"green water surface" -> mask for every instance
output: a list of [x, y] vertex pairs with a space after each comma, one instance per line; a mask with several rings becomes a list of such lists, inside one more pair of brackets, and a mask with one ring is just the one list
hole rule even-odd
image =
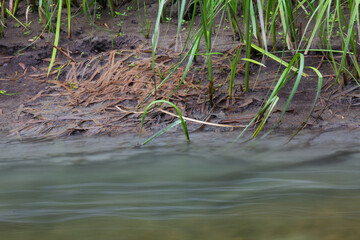
[[87, 239], [180, 239], [285, 239], [289, 240], [348, 239], [360, 239], [360, 157], [358, 132], [337, 131], [326, 133], [304, 133], [288, 145], [283, 144], [287, 141], [286, 135], [278, 134], [256, 143], [236, 144], [230, 149], [224, 148], [236, 137], [236, 133], [218, 134], [204, 133], [193, 136], [192, 143], [186, 144], [182, 136], [172, 135], [164, 136], [145, 147], [135, 149], [136, 137], [132, 136], [63, 139], [47, 141], [10, 141], [3, 139], [0, 143], [0, 240]]

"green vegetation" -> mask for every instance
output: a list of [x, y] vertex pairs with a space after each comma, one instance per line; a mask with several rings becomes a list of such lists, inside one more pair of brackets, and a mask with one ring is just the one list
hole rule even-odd
[[142, 118], [141, 127], [139, 133], [139, 138], [140, 138], [142, 130], [144, 123], [145, 117], [150, 107], [155, 104], [161, 103], [161, 104], [165, 103], [170, 105], [175, 108], [178, 114], [179, 118], [179, 120], [175, 122], [166, 128], [160, 131], [145, 141], [144, 141], [143, 145], [144, 145], [149, 142], [155, 138], [159, 136], [171, 128], [181, 123], [182, 128], [187, 141], [189, 142], [190, 140], [187, 127], [186, 122], [183, 118], [181, 112], [177, 106], [170, 102], [165, 100], [158, 100], [151, 102], [145, 109]]
[[4, 90], [0, 90], [0, 94], [3, 95], [11, 96], [12, 95], [18, 95], [18, 93], [8, 93]]
[[[278, 93], [290, 79], [295, 78], [295, 83], [279, 118], [273, 128], [278, 125], [293, 98], [300, 81], [302, 77], [309, 77], [304, 71], [306, 67], [303, 53], [307, 55], [310, 51], [317, 52], [323, 52], [324, 56], [332, 62], [336, 76], [336, 81], [340, 86], [345, 84], [352, 78], [358, 85], [357, 79], [360, 74], [358, 63], [359, 57], [356, 44], [359, 44], [359, 7], [360, 1], [347, 1], [343, 2], [327, 0], [321, 1], [303, 1], [295, 2], [290, 0], [280, 1], [270, 0], [266, 1], [262, 0], [255, 1], [245, 0], [241, 1], [231, 0], [227, 1], [211, 0], [192, 0], [193, 12], [187, 41], [192, 42], [188, 48], [184, 47], [183, 54], [188, 57], [188, 65], [198, 56], [203, 54], [206, 58], [209, 86], [208, 90], [209, 102], [213, 104], [214, 87], [212, 55], [219, 53], [213, 52], [213, 34], [216, 26], [222, 24], [223, 13], [226, 12], [234, 34], [240, 36], [240, 45], [236, 47], [233, 59], [229, 60], [231, 68], [229, 91], [229, 98], [232, 98], [236, 68], [241, 56], [245, 54], [245, 92], [249, 91], [251, 59], [255, 51], [287, 67], [277, 81], [274, 89], [259, 111], [246, 127], [239, 137], [255, 122], [259, 123], [252, 137], [256, 137], [266, 122], [279, 99]], [[285, 49], [279, 53], [284, 54], [289, 51], [295, 55], [289, 63], [268, 51], [268, 44], [273, 41], [272, 48], [276, 51], [276, 43], [279, 38], [283, 41]], [[341, 63], [335, 62], [334, 53], [339, 54], [338, 50], [333, 50], [331, 41], [336, 42], [335, 31], [339, 31], [338, 37], [341, 41]], [[322, 85], [322, 74], [315, 68], [311, 67], [318, 77], [318, 83], [315, 87], [317, 93], [311, 111], [313, 111], [319, 97]], [[201, 25], [193, 26], [195, 14], [195, 7], [200, 9]], [[180, 27], [184, 11], [184, 2], [182, 0], [178, 18]], [[203, 37], [205, 45], [205, 53], [199, 53], [199, 45]], [[300, 128], [304, 127], [311, 114], [310, 113]], [[315, 43], [315, 35], [320, 39], [320, 43]], [[162, 12], [163, 5], [159, 7], [159, 17]], [[319, 49], [309, 49], [315, 45]], [[243, 11], [238, 11], [241, 5]], [[187, 66], [184, 75], [188, 72]], [[257, 39], [258, 45], [253, 41]], [[304, 31], [301, 26], [306, 26]]]
[[[159, 0], [157, 17], [152, 27], [151, 20], [155, 16], [149, 16], [145, 2], [136, 0], [136, 9], [132, 0], [132, 6], [128, 10], [138, 10], [139, 27], [145, 38], [149, 38], [152, 30], [152, 70], [154, 74], [154, 89], [150, 94], [156, 95], [157, 91], [181, 65], [185, 65], [185, 70], [179, 83], [180, 87], [195, 61], [200, 56], [205, 57], [208, 87], [208, 103], [214, 107], [215, 85], [214, 81], [213, 60], [214, 55], [223, 54], [214, 51], [214, 40], [219, 29], [227, 29], [231, 27], [234, 37], [234, 48], [232, 54], [228, 58], [231, 71], [229, 75], [229, 89], [228, 98], [232, 100], [238, 63], [245, 60], [244, 69], [245, 75], [243, 88], [245, 92], [251, 91], [251, 66], [255, 64], [263, 66], [256, 54], [264, 59], [271, 59], [283, 65], [285, 69], [274, 84], [274, 88], [256, 115], [250, 122], [244, 131], [254, 124], [259, 123], [252, 137], [256, 137], [266, 122], [279, 99], [278, 92], [293, 78], [293, 87], [280, 116], [274, 127], [279, 123], [293, 98], [299, 83], [303, 77], [310, 77], [303, 70], [307, 68], [312, 69], [318, 77], [318, 84], [313, 87], [317, 89], [312, 111], [319, 97], [322, 85], [322, 74], [317, 69], [306, 65], [306, 57], [310, 52], [322, 53], [325, 59], [332, 64], [335, 77], [335, 83], [341, 87], [352, 81], [357, 83], [360, 74], [358, 46], [360, 42], [359, 0], [324, 0], [316, 1], [304, 0], [300, 1], [284, 0], [259, 0], [255, 1], [247, 0], [179, 0], [175, 1]], [[119, 16], [126, 17], [127, 13], [117, 12], [116, 8], [120, 1], [108, 0], [82, 0], [80, 5], [77, 1], [64, 0], [42, 1], [29, 1], [29, 6], [38, 9], [39, 18], [47, 30], [55, 33], [53, 53], [48, 72], [50, 74], [56, 54], [56, 47], [59, 41], [62, 12], [63, 4], [67, 9], [68, 38], [71, 38], [71, 6], [80, 6], [83, 14], [93, 26], [96, 18], [101, 18], [101, 14], [96, 11], [107, 6], [108, 10], [113, 17]], [[178, 61], [174, 63], [171, 71], [166, 74], [161, 73], [155, 66], [155, 61], [158, 49], [161, 22], [169, 24], [174, 19], [178, 19], [175, 50], [182, 49]], [[0, 37], [4, 35], [6, 18], [10, 16], [16, 19], [18, 0], [6, 7], [5, 0], [1, 0]], [[180, 117], [180, 121], [173, 125], [182, 124], [186, 138], [189, 139], [185, 123], [178, 108], [168, 101], [171, 95], [166, 99], [158, 100], [147, 105], [143, 116], [142, 123], [150, 106], [154, 107], [158, 103], [168, 103], [175, 107]], [[184, 23], [188, 31], [185, 41], [180, 41], [180, 33]], [[170, 7], [170, 11], [176, 8], [178, 16], [174, 17], [165, 15]], [[57, 17], [56, 26], [52, 26], [52, 20], [57, 10]], [[22, 27], [29, 31], [28, 25], [17, 20]], [[292, 61], [285, 60], [289, 53], [293, 55]], [[334, 49], [338, 44], [341, 49]], [[304, 120], [304, 126], [309, 117]], [[145, 98], [143, 105], [147, 104]]]

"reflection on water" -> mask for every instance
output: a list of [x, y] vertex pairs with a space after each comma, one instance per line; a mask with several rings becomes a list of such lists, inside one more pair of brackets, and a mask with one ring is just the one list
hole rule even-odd
[[143, 148], [133, 148], [137, 140], [132, 136], [113, 138], [100, 138], [18, 142], [1, 140], [0, 145], [0, 239], [30, 240], [56, 239], [239, 239], [357, 239], [360, 234], [360, 152], [357, 147], [360, 141], [358, 132], [342, 132], [318, 134], [304, 133], [288, 145], [283, 145], [287, 138], [278, 134], [266, 140], [244, 145], [236, 144], [230, 149], [224, 148], [237, 134], [205, 134], [193, 135], [192, 144], [186, 144], [182, 137], [165, 136]]

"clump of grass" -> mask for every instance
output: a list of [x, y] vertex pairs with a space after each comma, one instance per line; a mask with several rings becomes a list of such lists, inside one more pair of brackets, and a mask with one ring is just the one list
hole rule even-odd
[[[240, 1], [234, 0], [194, 0], [189, 3], [184, 0], [178, 0], [178, 20], [176, 40], [176, 50], [181, 46], [182, 52], [172, 71], [165, 75], [157, 74], [159, 70], [155, 68], [155, 60], [160, 32], [161, 23], [167, 0], [159, 0], [158, 13], [153, 27], [152, 44], [152, 68], [154, 75], [154, 90], [150, 93], [156, 95], [157, 90], [181, 64], [187, 63], [184, 72], [179, 84], [182, 84], [192, 65], [198, 56], [203, 56], [205, 60], [204, 66], [207, 70], [208, 92], [208, 103], [213, 107], [216, 94], [214, 86], [213, 55], [218, 53], [213, 50], [215, 43], [214, 31], [217, 24], [221, 25], [224, 15], [232, 28], [234, 37], [234, 44], [241, 47], [236, 48], [232, 59], [229, 59], [230, 69], [229, 98], [233, 98], [233, 90], [235, 83], [237, 65], [241, 59], [245, 60], [244, 92], [251, 91], [250, 84], [252, 80], [250, 68], [252, 64], [261, 64], [254, 57], [255, 52], [261, 54], [263, 58], [271, 59], [286, 67], [278, 80], [276, 86], [267, 101], [250, 124], [252, 124], [261, 119], [253, 137], [257, 136], [267, 120], [279, 99], [278, 92], [292, 77], [296, 76], [295, 84], [278, 121], [280, 121], [293, 97], [301, 78], [309, 76], [304, 72], [306, 55], [312, 52], [323, 52], [325, 57], [332, 65], [335, 75], [335, 82], [341, 87], [346, 85], [351, 79], [360, 85], [357, 79], [360, 75], [358, 44], [360, 40], [359, 0], [342, 1], [336, 0], [309, 1], [275, 0], [244, 0]], [[39, 16], [44, 26], [51, 32], [55, 33], [54, 46], [59, 44], [63, 2], [67, 9], [68, 37], [71, 37], [71, 4], [79, 5], [76, 1], [66, 0], [37, 1], [32, 0], [28, 3], [33, 9], [37, 7]], [[93, 27], [96, 19], [96, 12], [100, 4], [104, 9], [107, 5], [111, 14], [116, 17], [116, 8], [118, 1], [108, 0], [82, 0], [82, 12]], [[6, 16], [11, 16], [17, 20], [15, 15], [18, 9], [19, 0], [11, 0], [8, 9], [5, 0], [0, 0], [0, 37], [4, 36]], [[137, 0], [137, 6], [141, 31], [145, 38], [150, 38], [151, 25], [145, 3]], [[185, 15], [190, 16], [188, 33], [183, 43], [180, 38], [180, 32], [186, 10], [188, 5], [192, 5], [192, 13]], [[285, 55], [289, 52], [295, 56], [289, 63], [272, 52], [278, 50], [275, 45], [283, 43], [283, 49], [277, 52]], [[319, 85], [322, 81], [321, 72], [313, 68], [318, 77], [317, 94], [316, 101], [320, 92]], [[48, 72], [52, 70], [57, 48], [53, 48], [53, 53]], [[199, 25], [195, 25], [196, 9], [200, 10]], [[334, 40], [339, 40], [341, 51], [335, 51]], [[204, 43], [204, 52], [200, 52], [200, 43]], [[51, 22], [56, 15], [56, 26]], [[146, 18], [144, 27], [141, 15]], [[28, 29], [27, 25], [19, 22], [24, 28]], [[340, 52], [340, 61], [336, 59]], [[315, 43], [320, 39], [320, 44]], [[160, 75], [160, 79], [155, 78]], [[157, 101], [167, 101], [167, 99]]]
[[141, 30], [142, 33], [145, 38], [148, 39], [150, 34], [151, 22], [149, 20], [146, 10], [146, 5], [144, 1], [144, 8], [145, 25], [145, 30], [142, 23], [141, 15], [140, 6], [139, 0], [137, 0], [138, 12], [139, 19], [139, 23]]
[[[239, 47], [235, 51], [233, 59], [229, 61], [231, 68], [229, 90], [229, 98], [232, 98], [232, 90], [234, 86], [235, 70], [241, 55], [245, 51], [245, 91], [250, 91], [250, 65], [257, 62], [252, 58], [254, 50], [261, 53], [264, 58], [269, 58], [286, 67], [270, 97], [255, 117], [249, 124], [249, 126], [261, 118], [260, 124], [252, 137], [256, 137], [264, 125], [279, 99], [277, 92], [296, 74], [295, 84], [277, 123], [282, 119], [293, 97], [301, 78], [309, 76], [304, 72], [306, 55], [311, 51], [322, 52], [328, 57], [334, 68], [337, 84], [346, 85], [349, 75], [360, 86], [356, 78], [360, 76], [359, 57], [356, 46], [360, 41], [359, 0], [354, 0], [346, 2], [326, 0], [322, 1], [300, 1], [296, 2], [289, 0], [280, 1], [270, 0], [265, 2], [261, 0], [254, 1], [246, 0], [241, 1], [243, 11], [240, 17], [238, 10], [238, 1], [232, 0], [226, 2], [214, 0], [210, 1], [194, 0], [194, 6], [198, 4], [201, 14], [200, 18], [201, 22], [199, 26], [193, 26], [195, 13], [192, 16], [190, 28], [185, 43], [183, 55], [189, 58], [183, 75], [186, 75], [193, 61], [199, 55], [205, 56], [209, 83], [209, 103], [213, 105], [214, 91], [214, 85], [212, 59], [212, 55], [217, 53], [213, 52], [213, 32], [214, 20], [221, 12], [226, 11], [234, 36], [236, 35], [240, 38]], [[288, 50], [295, 55], [290, 63], [268, 51], [268, 43], [272, 43], [272, 49], [276, 50], [276, 44], [280, 39], [284, 44], [283, 56]], [[336, 61], [334, 55], [340, 52], [334, 50], [331, 42], [335, 35], [336, 30], [341, 41], [342, 55], [340, 62]], [[314, 67], [310, 67], [318, 77], [318, 84], [313, 87], [318, 90], [313, 105], [312, 112], [320, 95], [322, 83], [322, 73]], [[205, 53], [199, 53], [199, 44], [204, 38], [205, 48]], [[316, 36], [320, 36], [320, 48], [314, 48]], [[182, 19], [183, 15], [183, 1], [177, 18]], [[153, 37], [156, 46], [158, 32]], [[156, 47], [153, 47], [153, 58], [156, 54]], [[162, 7], [160, 5], [158, 19], [162, 11]], [[309, 115], [304, 121], [303, 126], [308, 121]], [[179, 19], [178, 34], [181, 25]], [[254, 43], [254, 39], [258, 40], [258, 45]], [[185, 44], [192, 41], [191, 46]], [[160, 28], [155, 25], [155, 29]]]

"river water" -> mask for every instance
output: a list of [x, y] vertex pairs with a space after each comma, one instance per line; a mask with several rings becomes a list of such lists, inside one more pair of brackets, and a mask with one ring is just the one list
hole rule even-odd
[[303, 132], [288, 145], [286, 135], [275, 134], [264, 140], [243, 144], [235, 143], [228, 149], [228, 144], [236, 138], [236, 133], [202, 133], [193, 135], [191, 144], [185, 143], [183, 136], [174, 134], [163, 136], [141, 148], [135, 148], [136, 136], [81, 138], [42, 141], [38, 140], [17, 141], [0, 138], [0, 240], [87, 239], [150, 239], [177, 239], [181, 240], [192, 239], [268, 239], [304, 240], [333, 239], [359, 239], [360, 233], [360, 131], [338, 131], [322, 133]]

